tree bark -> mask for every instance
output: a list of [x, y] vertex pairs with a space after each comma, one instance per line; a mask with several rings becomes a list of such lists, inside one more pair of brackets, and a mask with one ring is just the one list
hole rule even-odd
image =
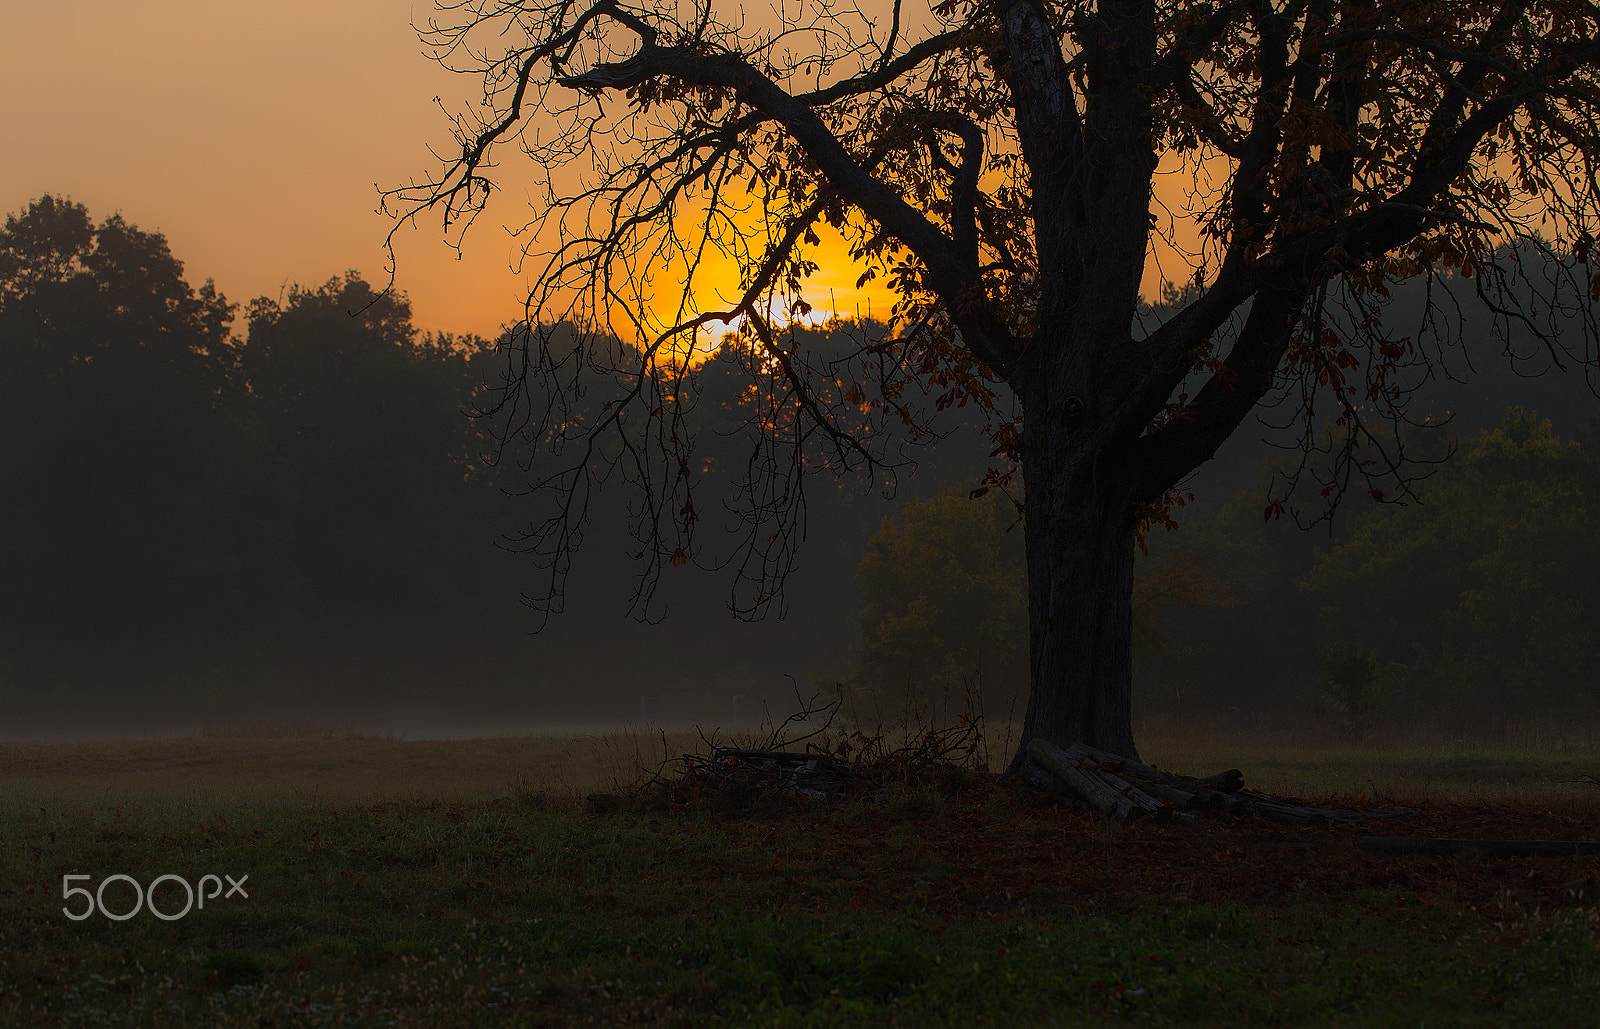
[[1079, 743], [1123, 757], [1137, 759], [1131, 721], [1132, 643], [1132, 594], [1136, 517], [1110, 455], [1084, 447], [1081, 440], [1094, 418], [1083, 397], [1094, 395], [1085, 389], [1055, 403], [1025, 403], [1023, 434], [1024, 515], [1029, 591], [1031, 689], [1018, 754], [1019, 762], [1032, 739], [1041, 738], [1061, 746]]

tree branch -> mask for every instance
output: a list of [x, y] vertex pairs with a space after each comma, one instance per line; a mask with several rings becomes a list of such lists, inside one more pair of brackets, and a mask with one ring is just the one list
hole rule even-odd
[[618, 63], [599, 65], [582, 74], [557, 79], [561, 85], [591, 93], [632, 88], [650, 79], [667, 78], [689, 85], [726, 87], [734, 90], [741, 100], [782, 125], [816, 163], [836, 191], [875, 220], [922, 260], [930, 274], [932, 289], [947, 297], [958, 296], [967, 284], [948, 237], [893, 190], [863, 170], [808, 104], [789, 94], [734, 52], [705, 55], [682, 48], [645, 45], [631, 59]]

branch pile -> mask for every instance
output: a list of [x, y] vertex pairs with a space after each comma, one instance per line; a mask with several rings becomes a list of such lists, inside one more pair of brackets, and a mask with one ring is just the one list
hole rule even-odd
[[736, 810], [878, 792], [892, 784], [927, 786], [951, 793], [987, 777], [981, 758], [982, 717], [963, 717], [955, 726], [910, 729], [903, 738], [892, 739], [888, 733], [838, 732], [832, 730], [841, 700], [824, 701], [817, 695], [807, 697], [797, 691], [798, 709], [780, 724], [764, 726], [762, 734], [739, 745], [723, 744], [701, 732], [702, 751], [664, 757], [661, 765], [640, 788], [642, 793], [673, 806], [710, 802]]
[[1057, 794], [1063, 793], [1089, 803], [1123, 822], [1146, 818], [1159, 822], [1193, 822], [1197, 811], [1208, 810], [1240, 816], [1258, 816], [1295, 826], [1325, 826], [1334, 821], [1347, 822], [1365, 820], [1369, 813], [1345, 809], [1313, 807], [1287, 801], [1244, 789], [1241, 771], [1235, 769], [1204, 778], [1194, 778], [1168, 773], [1141, 763], [1076, 743], [1064, 748], [1043, 739], [1033, 739], [1028, 748], [1031, 777], [1036, 784]]
[[826, 753], [718, 747], [708, 756], [685, 754], [681, 759], [681, 780], [720, 792], [742, 792], [787, 791], [811, 799], [822, 799], [861, 785], [861, 776], [847, 765]]

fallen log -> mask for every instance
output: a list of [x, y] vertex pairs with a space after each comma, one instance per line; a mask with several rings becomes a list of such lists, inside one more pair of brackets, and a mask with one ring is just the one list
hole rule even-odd
[[1201, 805], [1242, 817], [1261, 817], [1289, 825], [1322, 828], [1333, 822], [1359, 822], [1369, 818], [1397, 816], [1402, 812], [1374, 812], [1310, 806], [1243, 789], [1243, 775], [1237, 768], [1200, 779], [1171, 774], [1138, 761], [1077, 743], [1063, 747], [1038, 738], [1029, 743], [1028, 754], [1033, 766], [1063, 789], [1123, 821], [1149, 817], [1157, 821], [1196, 822], [1196, 816], [1188, 812]]
[[1195, 795], [1206, 805], [1216, 810], [1237, 814], [1243, 814], [1247, 803], [1245, 798], [1236, 793], [1225, 793], [1201, 787], [1194, 790]]
[[1394, 854], [1450, 855], [1475, 851], [1486, 855], [1516, 857], [1541, 857], [1587, 855], [1600, 855], [1600, 842], [1519, 840], [1478, 840], [1443, 838], [1395, 837], [1363, 837], [1359, 845], [1365, 850]]
[[1193, 793], [1179, 788], [1151, 781], [1134, 782], [1135, 787], [1147, 795], [1180, 811], [1188, 811], [1204, 805], [1203, 801]]
[[1089, 773], [1105, 783], [1129, 803], [1157, 822], [1165, 822], [1172, 818], [1175, 812], [1173, 807], [1139, 789], [1136, 785], [1127, 781], [1104, 769], [1088, 769]]
[[1134, 762], [1130, 762], [1075, 744], [1064, 752], [1070, 757], [1075, 755], [1078, 766], [1106, 781], [1121, 794], [1131, 788], [1178, 813], [1186, 812], [1204, 804], [1184, 782], [1175, 778], [1165, 782], [1146, 774], [1155, 770]]
[[1036, 738], [1029, 743], [1028, 756], [1046, 772], [1089, 803], [1123, 821], [1131, 821], [1148, 815], [1163, 819], [1170, 817], [1170, 809], [1164, 804], [1139, 792], [1128, 783], [1116, 780], [1120, 786], [1108, 781], [1109, 773], [1095, 773], [1086, 768], [1082, 759], [1045, 740]]
[[1131, 775], [1198, 795], [1206, 794], [1202, 802], [1215, 807], [1223, 807], [1225, 796], [1245, 788], [1245, 777], [1237, 767], [1200, 779], [1190, 779], [1141, 762], [1079, 743], [1074, 743], [1071, 750], [1108, 763], [1121, 775]]
[[[1108, 763], [1122, 776], [1174, 789], [1195, 798], [1199, 805], [1239, 815], [1247, 814], [1248, 800], [1234, 792], [1224, 792], [1200, 784], [1206, 780], [1189, 779], [1142, 763], [1074, 742], [1070, 750], [1086, 757]], [[1209, 779], [1227, 778], [1230, 773], [1221, 773]], [[1229, 770], [1236, 774], [1238, 770]]]
[[1244, 786], [1243, 775], [1239, 769], [1229, 769], [1227, 771], [1204, 777], [1198, 781], [1203, 784], [1221, 792], [1230, 793], [1242, 790]]

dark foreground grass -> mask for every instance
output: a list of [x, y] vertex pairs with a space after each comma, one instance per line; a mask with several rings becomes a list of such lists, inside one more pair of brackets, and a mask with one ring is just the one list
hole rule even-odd
[[[759, 813], [587, 803], [523, 790], [492, 798], [402, 802], [128, 799], [100, 804], [80, 796], [5, 808], [0, 830], [0, 1025], [694, 1025], [1095, 1025], [1119, 1022], [1189, 1025], [1586, 1025], [1600, 1020], [1600, 912], [1593, 899], [1600, 867], [1596, 859], [1373, 858], [1357, 848], [1362, 832], [1596, 839], [1600, 818], [1521, 807], [1423, 806], [1401, 827], [1314, 830], [1214, 819], [1193, 827], [1111, 825], [1094, 813], [1050, 807], [1017, 787], [946, 782], [939, 791], [907, 785], [884, 797], [825, 806], [775, 802]], [[71, 920], [63, 914], [62, 875], [84, 874], [91, 889], [118, 872], [147, 885], [160, 875], [247, 877], [248, 897], [216, 898], [179, 919]], [[133, 905], [133, 887], [114, 881], [103, 896], [115, 914]], [[156, 892], [162, 911], [181, 909], [185, 891], [170, 881]]]

